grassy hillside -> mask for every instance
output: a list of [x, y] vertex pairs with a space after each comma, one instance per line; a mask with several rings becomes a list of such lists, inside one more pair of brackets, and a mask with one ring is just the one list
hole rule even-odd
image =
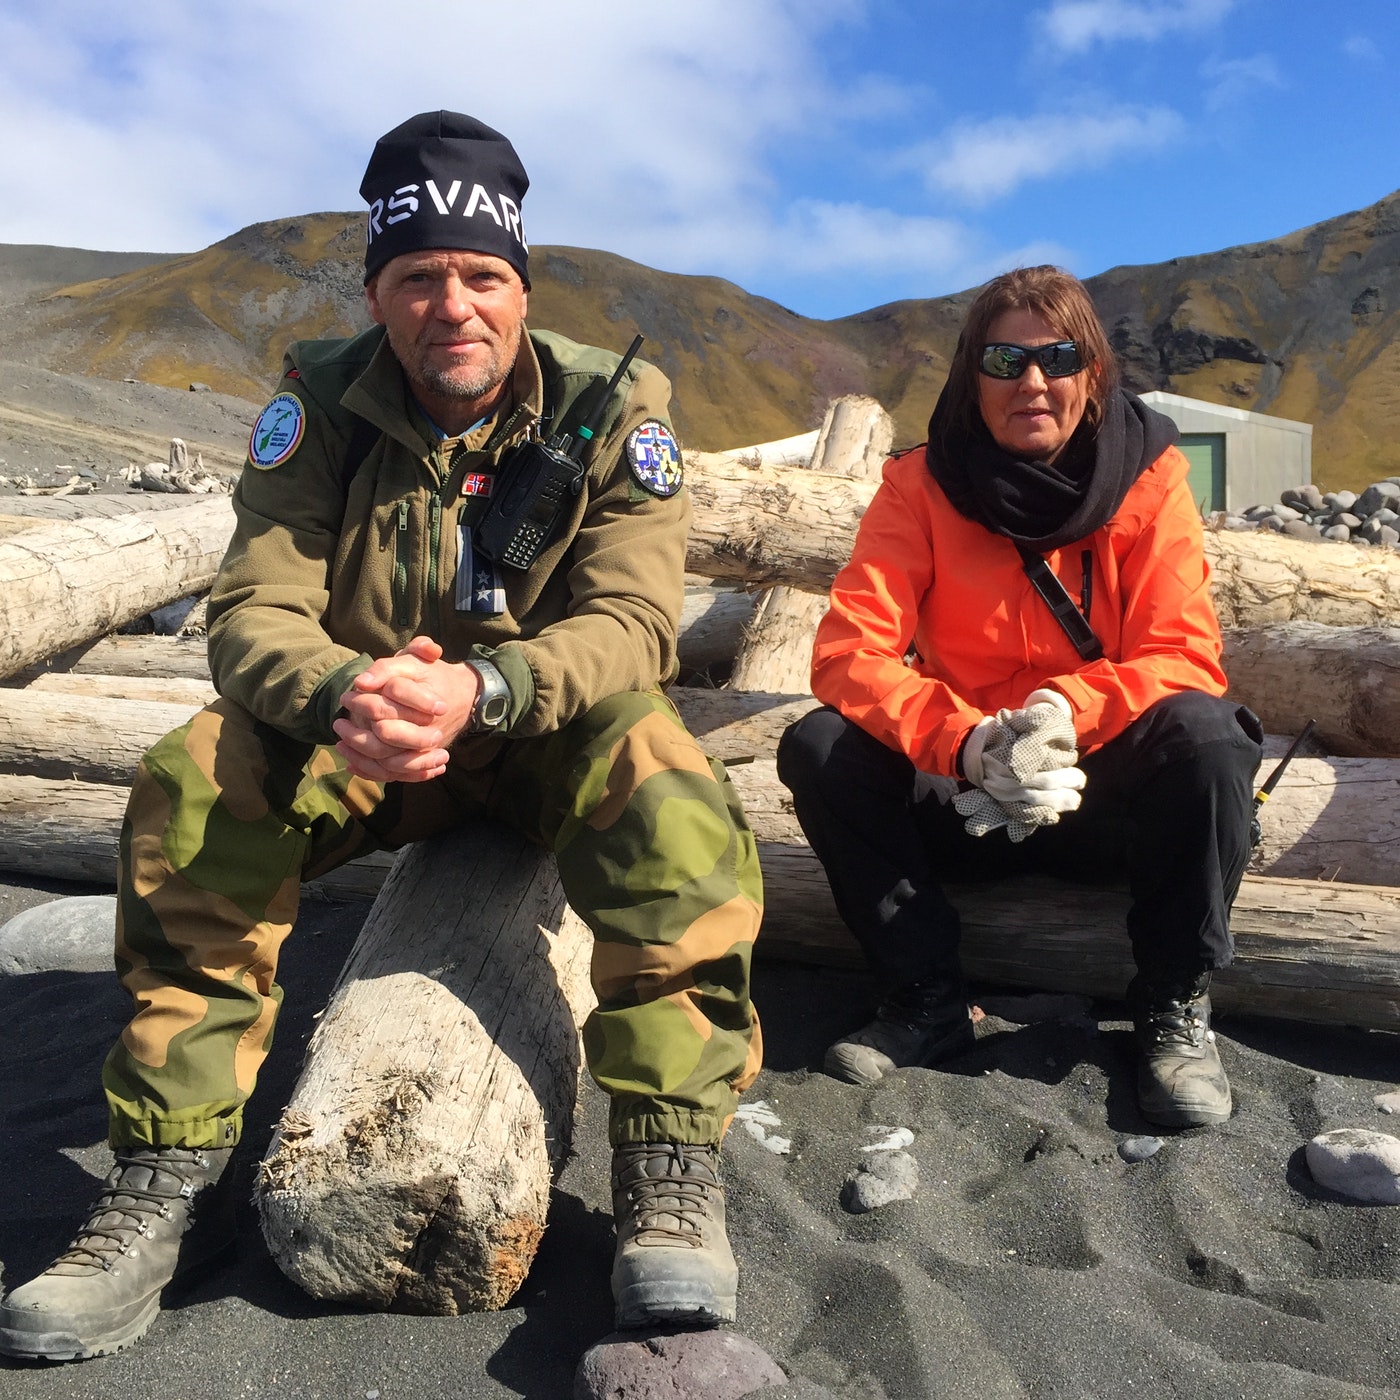
[[[1158, 388], [1314, 424], [1314, 479], [1328, 488], [1357, 487], [1400, 470], [1400, 199], [1399, 192], [1375, 205], [1269, 242], [1149, 266], [1116, 268], [1088, 282], [1134, 388]], [[531, 323], [621, 350], [638, 330], [648, 337], [643, 354], [668, 372], [676, 388], [678, 428], [689, 445], [710, 449], [780, 437], [818, 425], [830, 398], [853, 391], [874, 395], [894, 414], [899, 444], [918, 442], [942, 381], [969, 294], [896, 303], [833, 322], [806, 319], [720, 279], [669, 275], [600, 251], [545, 246], [532, 253]], [[284, 344], [292, 338], [346, 334], [366, 325], [361, 292], [362, 219], [356, 214], [319, 214], [250, 227], [199, 253], [69, 285], [30, 299], [21, 318], [6, 316], [7, 358], [26, 358], [52, 369], [184, 387], [193, 380], [256, 400], [275, 378]]]

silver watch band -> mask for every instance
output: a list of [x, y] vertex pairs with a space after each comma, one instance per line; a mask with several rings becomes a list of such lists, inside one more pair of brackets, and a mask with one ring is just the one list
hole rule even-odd
[[478, 675], [479, 691], [467, 727], [469, 733], [486, 732], [497, 728], [509, 718], [512, 698], [510, 689], [500, 671], [489, 661], [477, 658], [464, 663]]

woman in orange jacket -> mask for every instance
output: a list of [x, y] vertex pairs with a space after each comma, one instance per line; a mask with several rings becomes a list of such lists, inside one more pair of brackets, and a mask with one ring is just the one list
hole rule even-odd
[[872, 1083], [897, 1066], [934, 1064], [974, 1042], [958, 958], [959, 920], [939, 881], [1029, 871], [1107, 878], [1126, 874], [1133, 898], [1126, 922], [1138, 971], [1127, 991], [1142, 1057], [1137, 1093], [1146, 1118], [1178, 1127], [1223, 1121], [1231, 1111], [1230, 1089], [1209, 1029], [1208, 975], [1232, 959], [1228, 916], [1248, 855], [1253, 782], [1263, 737], [1251, 712], [1228, 701], [1199, 520], [1173, 424], [1119, 386], [1116, 360], [1084, 286], [1057, 267], [1011, 271], [988, 284], [972, 304], [924, 447], [894, 457], [862, 522], [850, 562], [838, 575], [813, 649], [812, 689], [824, 705], [792, 726], [779, 747], [779, 769], [809, 840], [824, 865], [840, 912], [865, 950], [884, 995], [874, 1019], [828, 1049], [825, 1068], [851, 1082]]

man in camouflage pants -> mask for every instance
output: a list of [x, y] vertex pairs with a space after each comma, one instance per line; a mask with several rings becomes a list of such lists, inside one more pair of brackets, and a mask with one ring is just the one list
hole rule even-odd
[[[747, 973], [763, 899], [754, 843], [723, 767], [705, 757], [660, 690], [674, 675], [688, 509], [662, 375], [636, 361], [601, 404], [619, 357], [524, 327], [529, 271], [518, 209], [528, 182], [509, 141], [472, 118], [442, 111], [414, 117], [378, 142], [361, 190], [369, 204], [365, 294], [376, 328], [352, 339], [293, 344], [279, 390], [255, 424], [235, 502], [238, 525], [210, 600], [210, 661], [221, 698], [150, 750], [134, 784], [121, 841], [117, 965], [136, 1011], [103, 1070], [116, 1165], [73, 1245], [44, 1273], [0, 1304], [0, 1349], [12, 1356], [74, 1359], [116, 1351], [138, 1339], [155, 1319], [163, 1286], [232, 1241], [225, 1170], [278, 1015], [277, 954], [295, 920], [301, 883], [371, 849], [397, 846], [480, 817], [500, 821], [554, 851], [567, 898], [594, 933], [593, 981], [600, 1002], [583, 1032], [591, 1074], [610, 1095], [617, 1250], [612, 1277], [619, 1325], [732, 1320], [737, 1278], [717, 1175], [719, 1139], [761, 1056]], [[535, 509], [538, 558], [522, 565], [487, 547], [493, 502], [509, 498], [522, 442], [566, 432], [584, 440], [582, 479], [554, 510]]]

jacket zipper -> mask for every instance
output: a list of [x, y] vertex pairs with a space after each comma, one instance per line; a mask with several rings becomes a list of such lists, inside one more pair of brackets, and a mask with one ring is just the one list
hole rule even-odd
[[408, 626], [407, 599], [410, 501], [404, 500], [398, 503], [395, 542], [393, 583], [393, 604], [396, 625]]
[[442, 510], [442, 486], [438, 485], [429, 498], [429, 519], [430, 523], [427, 592], [432, 619], [434, 635], [441, 635], [441, 611], [438, 593], [439, 562]]

